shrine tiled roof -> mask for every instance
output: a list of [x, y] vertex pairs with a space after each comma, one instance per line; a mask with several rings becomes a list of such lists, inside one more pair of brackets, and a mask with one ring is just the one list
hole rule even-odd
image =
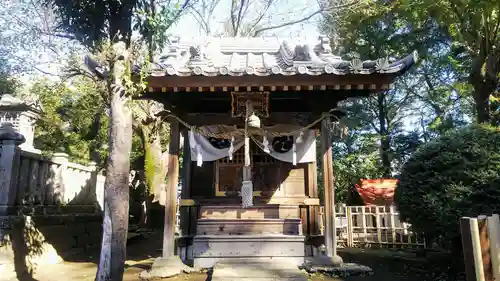
[[253, 75], [258, 76], [281, 75], [317, 75], [328, 74], [335, 75], [358, 74], [402, 74], [412, 66], [417, 60], [417, 52], [413, 53], [400, 60], [394, 61], [384, 58], [363, 61], [359, 59], [345, 60], [333, 54], [330, 45], [329, 39], [321, 35], [316, 42], [308, 42], [304, 40], [284, 39], [273, 37], [247, 38], [241, 37], [228, 37], [200, 39], [184, 39], [179, 37], [172, 39], [170, 44], [164, 48], [164, 52], [155, 58], [151, 72], [151, 76], [234, 76]]

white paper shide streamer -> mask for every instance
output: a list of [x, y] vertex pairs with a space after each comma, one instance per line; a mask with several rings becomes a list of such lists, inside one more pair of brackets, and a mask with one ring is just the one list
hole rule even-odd
[[200, 147], [201, 146], [197, 145], [195, 147], [197, 157], [196, 158], [197, 162], [197, 166], [200, 167], [201, 167], [203, 163], [203, 159]]
[[253, 185], [251, 181], [243, 181], [242, 184], [241, 193], [242, 203], [242, 207], [245, 208], [253, 206]]
[[234, 136], [231, 137], [230, 146], [228, 152], [229, 161], [230, 160], [232, 160], [234, 151]]
[[269, 144], [269, 143], [268, 139], [266, 135], [264, 135], [263, 138], [263, 151], [266, 153], [270, 153]]

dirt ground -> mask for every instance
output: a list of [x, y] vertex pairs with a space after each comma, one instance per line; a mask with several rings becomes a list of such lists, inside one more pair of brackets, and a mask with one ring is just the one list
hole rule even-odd
[[[333, 278], [321, 275], [310, 276], [308, 281], [381, 281], [385, 280], [398, 281], [430, 281], [451, 280], [455, 281], [462, 280], [455, 278], [449, 279], [445, 278], [447, 256], [428, 259], [416, 258], [414, 254], [385, 250], [377, 250], [373, 249], [361, 250], [352, 249], [348, 250], [343, 249], [339, 251], [345, 262], [354, 262], [371, 267], [373, 271], [373, 276], [353, 276], [342, 279]], [[98, 256], [97, 250], [95, 255], [74, 257], [71, 261], [67, 261], [61, 264], [39, 267], [33, 277], [26, 276], [19, 278], [8, 279], [4, 281], [61, 281], [65, 280], [86, 281], [94, 280], [97, 266]], [[127, 251], [129, 259], [126, 263], [126, 268], [123, 281], [138, 281], [140, 272], [149, 268], [155, 257], [159, 256], [161, 247], [161, 236], [157, 237], [154, 235], [147, 238], [142, 238], [131, 241]], [[207, 281], [207, 273], [193, 273], [185, 274], [162, 280], [171, 281]]]

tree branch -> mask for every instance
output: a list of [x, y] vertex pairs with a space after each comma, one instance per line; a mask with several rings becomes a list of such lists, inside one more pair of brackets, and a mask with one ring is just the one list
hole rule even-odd
[[[253, 22], [252, 26], [251, 26], [250, 30], [253, 30], [262, 20], [265, 15], [269, 9], [273, 2], [273, 0], [268, 0], [266, 3], [266, 5], [263, 10], [260, 14]], [[255, 32], [254, 35], [255, 37]]]
[[197, 14], [193, 16], [195, 16], [195, 20], [201, 25], [202, 29], [205, 31], [206, 35], [209, 35], [210, 31], [210, 29], [207, 22], [206, 22], [204, 18], [198, 10], [192, 7], [191, 12]]
[[240, 7], [239, 5], [237, 19], [235, 28], [233, 30], [234, 34], [232, 35], [237, 36], [239, 31], [239, 30], [241, 26], [242, 18], [244, 14], [243, 13], [243, 9], [244, 9], [246, 4], [247, 4], [246, 0], [241, 0]]
[[327, 9], [320, 7], [319, 9], [312, 13], [300, 19], [272, 26], [264, 27], [256, 30], [253, 35], [254, 37], [258, 36], [262, 32], [281, 28], [292, 25], [307, 21], [319, 14], [326, 11], [343, 9], [351, 7], [359, 3], [361, 1], [357, 0], [354, 0], [350, 2], [345, 4], [337, 5], [329, 7]]
[[232, 0], [231, 3], [231, 17], [230, 15], [231, 21], [233, 32], [233, 34], [236, 29], [236, 25], [235, 10], [236, 6], [235, 8], [236, 2], [238, 0]]
[[297, 20], [284, 23], [272, 26], [265, 27], [255, 30], [253, 36], [255, 37], [259, 36], [259, 34], [265, 31], [282, 28], [288, 26], [303, 22], [304, 22], [321, 13], [325, 10], [322, 9], [320, 9], [316, 11], [303, 18]]
[[185, 1], [181, 7], [174, 16], [173, 19], [167, 27], [167, 29], [171, 27], [174, 23], [176, 23], [180, 16], [181, 16], [182, 12], [186, 10], [187, 9], [190, 2], [190, 0], [185, 0]]

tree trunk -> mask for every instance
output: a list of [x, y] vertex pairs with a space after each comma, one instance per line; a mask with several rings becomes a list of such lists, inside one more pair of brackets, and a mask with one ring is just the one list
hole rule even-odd
[[121, 91], [108, 91], [111, 93], [110, 116], [109, 147], [109, 154], [107, 163], [104, 202], [104, 215], [102, 241], [100, 259], [95, 281], [122, 281], [126, 256], [126, 245], [128, 229], [129, 203], [129, 184], [130, 154], [132, 146], [132, 118], [131, 113], [126, 104], [126, 99], [121, 96]]
[[139, 224], [140, 228], [145, 228], [149, 229], [151, 225], [150, 224], [150, 209], [152, 201], [152, 198], [148, 190], [147, 184], [145, 180], [145, 170], [140, 170], [136, 173], [138, 173], [138, 177], [139, 185], [131, 185], [139, 188], [140, 194], [140, 205]]
[[100, 112], [97, 112], [94, 118], [93, 123], [91, 127], [91, 132], [90, 137], [95, 139], [96, 141], [92, 143], [92, 145], [90, 153], [90, 159], [98, 165], [96, 166], [102, 167], [101, 158], [101, 156], [98, 150], [99, 149], [101, 148], [102, 142], [100, 137], [99, 132], [101, 128], [101, 124], [102, 112], [98, 111]]
[[382, 163], [383, 175], [385, 178], [391, 177], [391, 162], [389, 152], [390, 154], [390, 138], [388, 130], [388, 126], [386, 121], [385, 100], [384, 93], [379, 93], [377, 98], [378, 106], [379, 120], [380, 144], [380, 155]]
[[473, 85], [474, 89], [474, 97], [476, 113], [476, 117], [477, 123], [490, 123], [490, 109], [489, 98], [493, 91], [495, 89], [484, 82], [478, 79], [478, 80], [474, 81]]
[[490, 105], [489, 99], [496, 89], [498, 85], [498, 76], [500, 69], [499, 65], [500, 63], [500, 54], [492, 53], [488, 54], [485, 46], [485, 42], [483, 42], [480, 52], [476, 57], [474, 57], [469, 75], [469, 82], [474, 88], [474, 92], [473, 94], [475, 103], [476, 117], [477, 123], [490, 123], [491, 120]]
[[143, 138], [144, 142], [145, 168], [145, 176], [148, 187], [148, 193], [154, 195], [152, 202], [159, 201], [161, 205], [164, 202], [160, 199], [162, 195], [161, 192], [164, 192], [164, 187], [167, 173], [168, 163], [168, 151], [162, 153], [162, 148], [160, 139], [160, 135], [158, 131], [152, 132], [153, 136], [147, 133], [146, 128], [143, 128], [144, 135]]

